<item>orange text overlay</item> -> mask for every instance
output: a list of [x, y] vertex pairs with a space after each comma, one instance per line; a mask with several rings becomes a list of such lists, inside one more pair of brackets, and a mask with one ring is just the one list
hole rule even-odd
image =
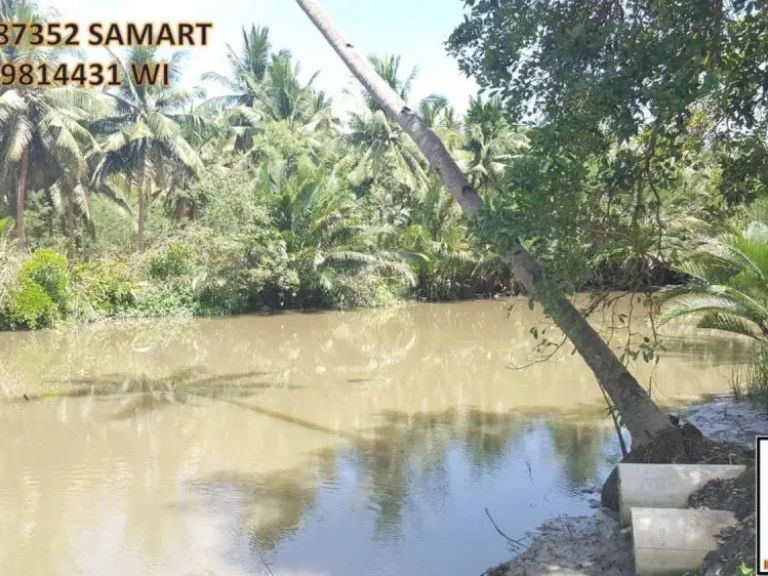
[[81, 87], [121, 86], [128, 76], [133, 86], [167, 86], [170, 82], [170, 64], [166, 62], [135, 64], [131, 62], [126, 69], [116, 62], [106, 64], [98, 63], [63, 63], [51, 65], [44, 63], [5, 63], [0, 65], [0, 86], [22, 88], [58, 87], [71, 85]]
[[156, 47], [167, 46], [190, 47], [207, 46], [213, 24], [209, 22], [151, 23], [142, 24], [110, 22], [102, 23], [96, 22], [83, 26], [74, 22], [18, 22], [0, 21], [0, 46], [61, 46], [126, 47], [141, 46]]

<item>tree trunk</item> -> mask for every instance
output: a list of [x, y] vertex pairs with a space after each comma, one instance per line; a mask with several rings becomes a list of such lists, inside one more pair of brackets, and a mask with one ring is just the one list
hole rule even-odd
[[[616, 356], [607, 344], [554, 283], [545, 278], [539, 265], [518, 241], [509, 246], [500, 246], [503, 259], [509, 264], [515, 277], [523, 284], [529, 293], [541, 303], [545, 311], [570, 340], [592, 371], [621, 414], [635, 446], [647, 442], [658, 433], [673, 428], [673, 424], [657, 407], [647, 393]], [[368, 60], [341, 33], [315, 0], [296, 0], [299, 5], [352, 72], [391, 119], [395, 120], [414, 141], [445, 185], [468, 216], [475, 217], [484, 207], [484, 202], [454, 161], [441, 141], [376, 72]]]
[[16, 200], [16, 220], [15, 225], [18, 249], [22, 255], [27, 252], [24, 216], [26, 190], [29, 160], [28, 150], [25, 150], [22, 156], [20, 164], [17, 183]]
[[139, 185], [139, 205], [138, 220], [137, 243], [137, 249], [138, 253], [143, 253], [144, 249], [144, 233], [147, 205], [147, 176], [146, 157], [141, 167], [141, 173]]
[[176, 218], [177, 222], [182, 223], [195, 219], [195, 206], [191, 200], [184, 198], [180, 198], [177, 200], [176, 211]]
[[70, 262], [74, 261], [76, 257], [75, 219], [72, 194], [71, 192], [66, 198], [66, 218], [68, 241], [68, 246], [67, 257]]

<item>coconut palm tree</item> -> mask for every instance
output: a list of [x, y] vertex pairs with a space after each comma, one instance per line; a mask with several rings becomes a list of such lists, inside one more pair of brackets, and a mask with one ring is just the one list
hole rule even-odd
[[87, 155], [98, 147], [87, 128], [90, 118], [101, 109], [96, 95], [90, 92], [67, 88], [44, 89], [17, 89], [5, 91], [0, 97], [0, 127], [3, 131], [0, 143], [2, 151], [4, 173], [16, 181], [17, 231], [19, 250], [25, 253], [24, 205], [27, 187], [46, 191], [49, 200], [58, 211], [65, 213], [70, 260], [75, 257], [75, 213], [79, 211], [89, 222]]
[[[58, 207], [64, 205], [68, 216], [68, 229], [70, 241], [70, 256], [74, 256], [74, 208], [76, 204], [87, 217], [86, 178], [86, 156], [95, 143], [85, 125], [97, 99], [92, 93], [61, 88], [11, 87], [0, 90], [0, 163], [3, 179], [15, 188], [17, 246], [22, 253], [26, 251], [24, 208], [28, 188], [45, 189]], [[52, 69], [66, 53], [63, 49], [33, 46], [23, 41], [19, 46], [12, 44], [0, 48], [0, 63], [19, 65], [23, 63], [45, 64]], [[5, 0], [0, 5], [0, 18], [5, 21], [39, 22], [51, 16], [39, 12], [35, 3]]]
[[319, 298], [336, 287], [339, 281], [346, 277], [379, 275], [403, 278], [413, 284], [415, 280], [409, 261], [419, 256], [402, 252], [382, 250], [379, 242], [381, 235], [392, 231], [367, 226], [362, 219], [361, 202], [340, 182], [335, 173], [326, 174], [305, 165], [289, 177], [284, 166], [262, 167], [261, 181], [272, 206], [273, 219], [283, 238], [290, 260], [294, 262], [305, 292]]
[[293, 129], [298, 129], [307, 133], [331, 131], [338, 125], [331, 112], [332, 101], [322, 92], [316, 91], [313, 86], [318, 74], [314, 73], [306, 82], [301, 80], [301, 66], [286, 49], [273, 54], [269, 40], [269, 28], [252, 26], [250, 32], [243, 28], [243, 44], [239, 54], [229, 45], [230, 77], [214, 72], [206, 73], [202, 79], [215, 81], [227, 89], [229, 94], [209, 99], [206, 103], [207, 108], [220, 111], [226, 124], [231, 128], [230, 143], [233, 150], [244, 151], [253, 150], [255, 135], [261, 132], [264, 122], [284, 122]]
[[419, 285], [423, 296], [430, 300], [475, 295], [474, 284], [477, 280], [476, 271], [483, 261], [473, 249], [466, 228], [461, 222], [461, 211], [451, 196], [436, 177], [432, 176], [421, 197], [415, 200], [412, 205], [410, 223], [400, 238], [400, 246], [409, 251], [424, 254], [427, 259], [419, 268]]
[[[290, 124], [298, 123], [303, 124], [309, 121], [311, 112], [315, 103], [313, 85], [319, 73], [315, 72], [307, 82], [300, 81], [301, 67], [299, 62], [294, 62], [290, 54], [286, 52], [272, 55], [261, 97], [258, 103], [265, 113], [266, 117], [274, 121], [285, 121]], [[327, 106], [327, 101], [321, 100], [321, 104]]]
[[[428, 178], [424, 159], [418, 149], [403, 133], [397, 124], [389, 120], [384, 112], [367, 93], [363, 91], [362, 100], [365, 105], [362, 109], [349, 113], [348, 140], [353, 149], [355, 167], [350, 176], [354, 185], [361, 189], [383, 189], [387, 201], [402, 208], [407, 205], [410, 197], [427, 184]], [[406, 78], [400, 78], [400, 57], [386, 54], [381, 57], [373, 55], [368, 58], [379, 76], [405, 100], [409, 95], [418, 70], [414, 68]], [[437, 96], [426, 106], [437, 115], [440, 104]]]
[[[260, 90], [255, 88], [264, 82], [269, 66], [272, 47], [269, 38], [269, 28], [253, 25], [250, 30], [242, 27], [242, 38], [243, 42], [239, 53], [229, 44], [227, 44], [227, 56], [230, 66], [230, 76], [214, 72], [208, 72], [203, 75], [202, 79], [216, 82], [228, 90], [229, 94], [209, 99], [209, 103], [218, 109], [229, 108], [237, 106], [254, 107], [260, 95]], [[288, 51], [282, 51], [284, 55]]]
[[437, 94], [433, 94], [421, 100], [419, 104], [419, 112], [426, 125], [433, 129], [438, 126], [441, 116], [449, 107], [449, 101], [445, 96]]
[[692, 278], [687, 285], [670, 289], [663, 292], [661, 303], [669, 302], [670, 307], [666, 309], [660, 318], [662, 324], [679, 317], [694, 316], [699, 318], [698, 327], [719, 330], [746, 336], [768, 344], [768, 226], [760, 222], [752, 222], [744, 229], [722, 234], [713, 238], [703, 238], [677, 268]]
[[473, 185], [479, 189], [499, 188], [500, 179], [513, 157], [527, 146], [525, 137], [514, 131], [505, 118], [501, 102], [497, 99], [484, 100], [479, 96], [471, 99], [464, 123], [465, 139], [465, 147], [468, 157], [465, 161], [465, 169]]
[[89, 218], [87, 191], [88, 185], [86, 155], [97, 146], [86, 126], [94, 94], [74, 89], [52, 88], [36, 90], [10, 90], [0, 95], [0, 117], [2, 161], [5, 174], [16, 179], [17, 233], [19, 248], [23, 253], [26, 249], [23, 208], [27, 188], [45, 189], [54, 205], [65, 212], [69, 242], [69, 257], [74, 257], [75, 243], [75, 210]]
[[[369, 56], [369, 60], [380, 77], [384, 79], [391, 88], [407, 103], [412, 89], [413, 84], [418, 74], [418, 70], [415, 66], [406, 77], [402, 78], [400, 72], [401, 59], [399, 55], [394, 55], [386, 53], [380, 57], [376, 55]], [[366, 92], [364, 96], [368, 108], [372, 111], [378, 111], [382, 109], [373, 97]]]
[[203, 124], [205, 119], [185, 110], [203, 94], [199, 89], [179, 89], [180, 75], [179, 65], [184, 55], [175, 51], [170, 62], [171, 76], [169, 86], [147, 86], [138, 84], [127, 70], [131, 64], [141, 66], [155, 64], [155, 49], [139, 46], [130, 51], [126, 63], [122, 66], [123, 78], [121, 86], [117, 91], [108, 93], [114, 102], [114, 109], [108, 116], [94, 123], [94, 129], [104, 137], [102, 145], [103, 153], [94, 169], [92, 180], [98, 187], [108, 187], [109, 175], [126, 174], [132, 183], [137, 183], [138, 200], [137, 249], [141, 253], [144, 248], [144, 232], [150, 187], [165, 189], [175, 174], [183, 173], [190, 177], [198, 177], [204, 166], [195, 149], [184, 139], [181, 123], [195, 116], [194, 121]]
[[465, 149], [465, 137], [462, 131], [464, 126], [446, 97], [438, 94], [433, 94], [421, 100], [419, 104], [419, 113], [426, 125], [433, 129], [437, 135], [441, 138], [450, 154], [458, 161], [465, 163], [468, 155]]
[[360, 185], [368, 180], [387, 178], [391, 179], [395, 185], [399, 186], [412, 193], [427, 182], [427, 176], [423, 159], [417, 148], [407, 139], [399, 128], [388, 120], [382, 111], [366, 112], [361, 114], [356, 112], [350, 113], [348, 140], [356, 157], [356, 166], [351, 176], [356, 184]]

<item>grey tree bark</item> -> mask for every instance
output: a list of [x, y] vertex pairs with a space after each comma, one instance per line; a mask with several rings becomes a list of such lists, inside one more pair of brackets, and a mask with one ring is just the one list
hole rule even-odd
[[[552, 319], [568, 338], [593, 372], [596, 378], [621, 414], [635, 446], [647, 442], [657, 434], [673, 427], [672, 423], [658, 408], [649, 396], [596, 331], [577, 310], [560, 289], [543, 275], [540, 266], [519, 242], [504, 248], [502, 256], [510, 266], [514, 275], [541, 304]], [[388, 115], [410, 136], [466, 214], [474, 218], [484, 206], [484, 202], [450, 155], [441, 141], [415, 112], [409, 109], [406, 104], [376, 72], [370, 63], [341, 32], [324, 12], [317, 0], [297, 0], [298, 4], [355, 76]]]

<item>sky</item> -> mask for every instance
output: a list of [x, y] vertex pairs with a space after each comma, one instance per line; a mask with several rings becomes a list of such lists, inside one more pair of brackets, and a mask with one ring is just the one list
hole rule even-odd
[[[201, 84], [200, 77], [205, 71], [229, 72], [226, 59], [226, 43], [239, 51], [241, 44], [241, 27], [255, 24], [269, 27], [273, 49], [288, 48], [301, 63], [303, 76], [307, 79], [314, 71], [320, 71], [315, 85], [335, 98], [336, 106], [345, 101], [342, 90], [354, 85], [352, 76], [294, 0], [56, 0], [41, 0], [39, 5], [57, 8], [61, 20], [77, 21], [81, 26], [81, 41], [87, 38], [87, 25], [93, 22], [145, 23], [206, 21], [214, 23], [207, 47], [191, 48], [183, 69], [185, 82], [191, 85]], [[456, 108], [464, 110], [470, 97], [477, 89], [475, 83], [460, 72], [456, 61], [446, 54], [443, 43], [463, 18], [462, 0], [323, 0], [322, 6], [350, 40], [365, 54], [390, 52], [399, 55], [404, 76], [416, 65], [419, 71], [411, 97], [412, 103], [435, 92], [445, 95]], [[85, 54], [89, 60], [104, 62], [108, 59], [104, 51]], [[220, 88], [209, 83], [202, 83], [211, 94], [220, 93]]]

